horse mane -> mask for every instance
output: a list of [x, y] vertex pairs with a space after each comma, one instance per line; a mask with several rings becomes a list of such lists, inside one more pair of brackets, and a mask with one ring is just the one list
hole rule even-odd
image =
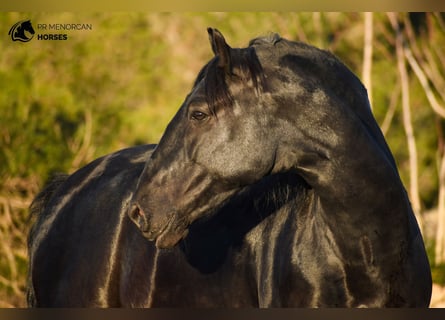
[[270, 33], [269, 35], [258, 37], [253, 39], [249, 41], [249, 46], [259, 45], [263, 44], [270, 45], [270, 44], [274, 45], [284, 39], [277, 33]]
[[[263, 69], [257, 55], [254, 47], [250, 45], [246, 48], [238, 48], [230, 50], [231, 54], [232, 73], [228, 75], [225, 69], [218, 66], [219, 57], [217, 55], [205, 65], [198, 74], [193, 86], [194, 87], [200, 83], [205, 78], [204, 86], [206, 101], [209, 107], [210, 112], [215, 115], [218, 107], [230, 107], [233, 103], [233, 98], [229, 91], [228, 82], [234, 80], [242, 81], [244, 83], [251, 81], [253, 89], [258, 93], [265, 91], [267, 87]], [[237, 70], [235, 74], [232, 70]]]
[[45, 217], [44, 213], [47, 206], [52, 197], [59, 188], [67, 179], [70, 175], [58, 173], [54, 175], [45, 186], [37, 195], [32, 202], [29, 208], [30, 214], [30, 219], [36, 219], [30, 231], [28, 238], [28, 248], [30, 248], [34, 240], [35, 233], [39, 228], [39, 226]]
[[[233, 98], [230, 93], [228, 83], [235, 78], [245, 83], [252, 82], [253, 89], [259, 94], [268, 90], [264, 71], [257, 55], [257, 50], [268, 51], [270, 47], [279, 47], [278, 64], [295, 70], [298, 69], [311, 78], [313, 84], [319, 85], [324, 84], [348, 102], [352, 107], [366, 110], [369, 114], [371, 110], [368, 102], [366, 89], [358, 78], [334, 55], [328, 51], [319, 49], [303, 42], [286, 40], [276, 33], [270, 33], [269, 35], [257, 37], [249, 41], [248, 47], [230, 49], [232, 70], [236, 70], [236, 74], [227, 74], [226, 70], [218, 66], [219, 57], [215, 56], [201, 69], [194, 83], [193, 88], [204, 79], [205, 95], [210, 112], [215, 115], [218, 107], [230, 107], [233, 103]], [[339, 78], [347, 81], [338, 81]]]
[[[69, 175], [65, 174], [55, 174], [49, 181], [45, 186], [37, 195], [32, 202], [29, 208], [30, 214], [29, 219], [36, 219], [32, 226], [29, 232], [27, 241], [28, 251], [30, 256], [32, 254], [31, 249], [35, 239], [36, 234], [40, 229], [40, 227], [45, 218], [45, 209], [55, 193], [59, 188], [67, 179]], [[35, 305], [35, 301], [34, 290], [31, 281], [31, 272], [28, 272], [27, 287], [26, 293], [28, 305], [33, 306]], [[33, 269], [32, 268], [31, 263], [29, 266], [29, 270]]]
[[341, 104], [352, 111], [369, 133], [376, 139], [392, 165], [396, 170], [397, 166], [390, 150], [377, 123], [374, 119], [368, 97], [367, 89], [356, 75], [352, 72], [350, 68], [331, 52], [317, 48], [302, 42], [295, 42], [283, 39], [279, 43], [281, 53], [278, 58], [277, 62], [281, 67], [288, 68], [305, 79], [303, 85], [307, 86], [307, 91], [312, 91], [318, 88], [325, 88], [325, 92], [329, 92], [331, 97]]
[[42, 212], [57, 189], [65, 182], [69, 175], [65, 174], [55, 174], [44, 187], [37, 195], [32, 202], [30, 206], [30, 210], [31, 216], [38, 216]]

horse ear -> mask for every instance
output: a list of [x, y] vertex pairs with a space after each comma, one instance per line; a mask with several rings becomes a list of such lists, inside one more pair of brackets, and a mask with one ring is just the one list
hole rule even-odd
[[224, 68], [227, 74], [230, 74], [232, 70], [231, 65], [231, 48], [226, 42], [222, 34], [217, 29], [211, 28], [207, 29], [209, 36], [210, 43], [215, 56], [219, 57], [218, 63], [218, 67]]

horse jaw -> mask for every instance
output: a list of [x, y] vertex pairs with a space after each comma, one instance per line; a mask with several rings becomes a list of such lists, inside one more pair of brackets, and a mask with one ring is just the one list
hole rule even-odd
[[156, 238], [155, 240], [155, 244], [158, 249], [170, 248], [173, 247], [180, 241], [186, 237], [189, 231], [187, 226], [175, 226], [174, 219], [170, 219], [169, 223], [166, 226]]
[[241, 189], [237, 188], [224, 191], [219, 194], [214, 195], [206, 204], [199, 207], [190, 209], [190, 213], [182, 216], [187, 218], [182, 218], [175, 214], [171, 216], [166, 224], [162, 229], [154, 238], [156, 247], [160, 249], [163, 248], [170, 248], [178, 244], [178, 242], [185, 238], [189, 232], [189, 226], [197, 220], [200, 219], [211, 216], [219, 211], [217, 209], [225, 203], [229, 199]]

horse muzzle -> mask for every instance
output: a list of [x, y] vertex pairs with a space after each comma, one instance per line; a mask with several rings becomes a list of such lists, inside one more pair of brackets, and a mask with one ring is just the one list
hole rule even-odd
[[150, 241], [155, 241], [156, 248], [169, 248], [174, 246], [188, 234], [187, 224], [181, 222], [177, 219], [175, 214], [173, 214], [163, 223], [154, 224], [148, 217], [137, 203], [131, 205], [128, 213], [129, 217], [141, 231], [145, 238]]

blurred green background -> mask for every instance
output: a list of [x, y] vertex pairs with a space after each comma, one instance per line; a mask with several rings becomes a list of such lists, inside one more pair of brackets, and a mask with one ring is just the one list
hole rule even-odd
[[[32, 199], [53, 173], [72, 172], [97, 157], [132, 145], [157, 142], [169, 120], [174, 114], [187, 94], [199, 70], [212, 56], [206, 30], [208, 26], [219, 28], [232, 48], [246, 46], [250, 39], [273, 32], [289, 39], [304, 41], [333, 52], [361, 78], [363, 70], [365, 24], [364, 13], [156, 13], [0, 13], [0, 291], [0, 307], [25, 306], [24, 291], [26, 284], [26, 235], [31, 223], [27, 209]], [[395, 47], [396, 31], [387, 13], [373, 13], [372, 18], [372, 65], [370, 71], [371, 86], [369, 90], [376, 119], [381, 126], [395, 156], [405, 185], [410, 186], [409, 155], [404, 127], [400, 80]], [[443, 119], [434, 112], [416, 75], [407, 66], [412, 120], [417, 149], [418, 184], [421, 206], [419, 215], [427, 217], [438, 205], [439, 171], [443, 140]], [[401, 32], [412, 47], [416, 58], [426, 66], [436, 66], [435, 74], [428, 78], [434, 94], [443, 102], [439, 87], [444, 84], [445, 68], [445, 26], [443, 16], [435, 13], [395, 14]], [[8, 35], [9, 28], [18, 21], [31, 19], [36, 33], [67, 33], [68, 40], [51, 41], [37, 40], [37, 34], [29, 43], [13, 42]], [[37, 24], [92, 23], [92, 30], [38, 30]], [[433, 267], [435, 281], [444, 282], [443, 270], [440, 265]], [[434, 236], [426, 240], [431, 260], [434, 266]]]

